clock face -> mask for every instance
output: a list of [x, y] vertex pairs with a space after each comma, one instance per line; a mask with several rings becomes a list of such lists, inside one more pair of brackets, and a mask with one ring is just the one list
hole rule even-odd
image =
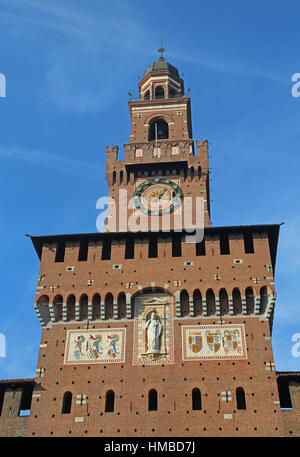
[[160, 215], [174, 212], [181, 205], [183, 198], [183, 193], [179, 186], [171, 180], [164, 178], [149, 178], [141, 183], [137, 188], [133, 196], [135, 207], [146, 214], [156, 215]]

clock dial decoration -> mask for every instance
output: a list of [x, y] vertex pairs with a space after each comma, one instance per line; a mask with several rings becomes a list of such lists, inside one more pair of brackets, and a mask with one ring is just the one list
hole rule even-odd
[[182, 203], [183, 199], [183, 193], [180, 187], [176, 183], [169, 179], [163, 178], [151, 178], [144, 181], [137, 187], [133, 196], [135, 207], [146, 214], [157, 215], [172, 213], [178, 209]]

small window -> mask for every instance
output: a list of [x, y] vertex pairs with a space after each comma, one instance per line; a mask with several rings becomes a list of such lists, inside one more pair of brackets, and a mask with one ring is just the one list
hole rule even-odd
[[72, 398], [72, 393], [70, 392], [66, 392], [63, 397], [62, 410], [62, 414], [70, 414], [71, 410]]
[[156, 411], [157, 409], [157, 391], [155, 389], [151, 389], [149, 392], [148, 401], [148, 410], [151, 411]]
[[144, 96], [144, 100], [149, 100], [150, 98], [150, 92], [151, 91], [147, 90]]
[[114, 410], [114, 406], [115, 396], [114, 391], [110, 390], [106, 393], [105, 408], [105, 412], [113, 412]]
[[170, 87], [169, 90], [169, 98], [173, 98], [177, 97], [177, 93], [176, 89], [175, 89], [172, 87]]
[[242, 387], [238, 387], [236, 390], [236, 397], [237, 409], [240, 410], [246, 410], [246, 406], [245, 395], [244, 389]]
[[162, 86], [159, 86], [155, 88], [155, 99], [160, 99], [164, 98], [164, 90]]
[[201, 410], [201, 393], [199, 389], [198, 388], [194, 388], [192, 391], [192, 409], [195, 410]]

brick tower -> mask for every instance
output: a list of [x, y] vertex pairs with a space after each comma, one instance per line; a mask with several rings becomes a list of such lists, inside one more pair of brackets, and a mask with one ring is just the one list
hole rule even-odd
[[[194, 141], [192, 137], [191, 103], [177, 69], [160, 56], [145, 72], [139, 84], [139, 101], [130, 100], [131, 131], [129, 142], [125, 146], [125, 159], [118, 161], [118, 147], [108, 147], [106, 173], [110, 196], [115, 205], [110, 206], [104, 232], [100, 233], [30, 237], [41, 261], [35, 304], [42, 331], [32, 405], [27, 430], [27, 436], [280, 436], [284, 435], [272, 349], [271, 336], [275, 294], [274, 277], [279, 225], [210, 227], [208, 141]], [[182, 212], [188, 197], [202, 197], [204, 239], [187, 243], [188, 225], [176, 230], [175, 217]], [[129, 220], [143, 215], [160, 224], [156, 230], [130, 231]], [[170, 216], [170, 230], [164, 230], [161, 224], [164, 216]], [[114, 219], [114, 212], [125, 215], [125, 219]]]

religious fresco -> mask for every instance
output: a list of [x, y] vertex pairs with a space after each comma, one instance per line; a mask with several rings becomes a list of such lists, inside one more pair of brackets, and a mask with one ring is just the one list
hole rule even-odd
[[153, 295], [146, 294], [136, 298], [135, 303], [134, 333], [133, 365], [147, 365], [170, 364], [174, 364], [173, 349], [173, 313], [172, 298], [168, 295], [161, 296], [153, 294]]
[[247, 359], [247, 354], [245, 332], [243, 324], [228, 324], [224, 325], [198, 325], [182, 326], [182, 347], [183, 353], [182, 355], [183, 361], [190, 361], [204, 359], [204, 360], [213, 359], [217, 360], [228, 359]]
[[64, 364], [66, 365], [70, 364], [113, 363], [121, 363], [125, 362], [125, 354], [126, 328], [111, 328], [107, 329], [87, 330], [71, 330], [67, 331], [66, 345], [65, 350]]

